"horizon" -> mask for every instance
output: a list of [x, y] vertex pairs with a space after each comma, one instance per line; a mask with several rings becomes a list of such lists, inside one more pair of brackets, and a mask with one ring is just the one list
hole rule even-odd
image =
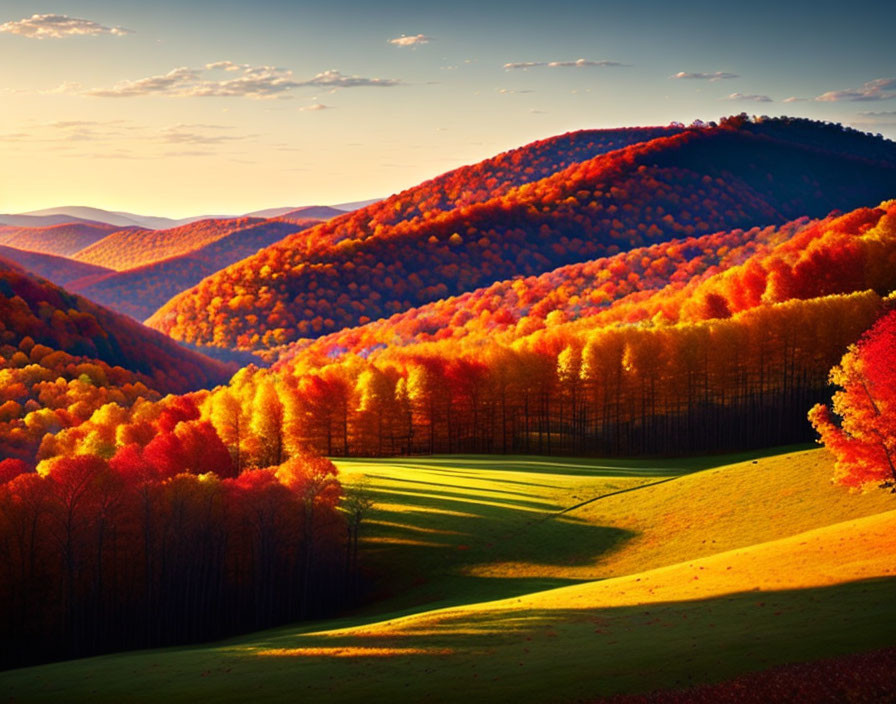
[[835, 4], [798, 2], [784, 8], [765, 1], [746, 7], [720, 7], [708, 2], [690, 3], [686, 11], [651, 0], [584, 7], [562, 0], [547, 7], [531, 2], [420, 7], [405, 0], [390, 0], [372, 9], [354, 1], [338, 2], [326, 9], [273, 0], [253, 4], [195, 2], [185, 7], [167, 1], [150, 9], [132, 1], [109, 6], [95, 0], [51, 1], [39, 8], [14, 0], [0, 17], [0, 58], [9, 70], [0, 87], [6, 108], [0, 118], [0, 139], [8, 166], [0, 183], [0, 213], [19, 213], [56, 207], [61, 203], [179, 219], [204, 214], [243, 213], [295, 203], [297, 207], [386, 197], [435, 176], [528, 143], [570, 131], [715, 120], [726, 114], [785, 115], [833, 122], [896, 139], [896, 67], [886, 31], [896, 12], [865, 1], [853, 4], [847, 13]]
[[[170, 216], [166, 213], [136, 212], [121, 210], [115, 210], [92, 204], [78, 204], [52, 205], [27, 211], [0, 213], [4, 215], [16, 215], [20, 216], [31, 215], [40, 216], [47, 211], [58, 210], [81, 209], [100, 210], [114, 215], [133, 216], [179, 220], [194, 218], [225, 218], [240, 217], [261, 211], [287, 208], [296, 209], [302, 209], [310, 207], [330, 207], [338, 209], [342, 206], [353, 203], [370, 201], [375, 202], [383, 198], [369, 198], [332, 204], [328, 203], [313, 203], [290, 205], [276, 205], [248, 210], [243, 210], [224, 213], [191, 213], [183, 215]], [[351, 212], [349, 209], [344, 212]]]

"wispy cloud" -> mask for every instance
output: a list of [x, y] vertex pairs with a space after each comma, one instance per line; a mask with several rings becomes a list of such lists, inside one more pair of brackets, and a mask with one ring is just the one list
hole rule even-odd
[[679, 72], [669, 77], [673, 79], [700, 80], [716, 81], [740, 78], [740, 75], [734, 73], [715, 71], [717, 72]]
[[30, 17], [16, 21], [10, 21], [0, 25], [0, 32], [8, 33], [35, 39], [58, 39], [71, 36], [86, 36], [109, 35], [122, 36], [133, 32], [122, 27], [109, 27], [90, 20], [55, 14], [35, 14]]
[[113, 151], [105, 152], [75, 153], [63, 154], [64, 157], [82, 159], [86, 158], [95, 159], [109, 159], [132, 160], [143, 160], [156, 157], [145, 155], [137, 155], [130, 151], [118, 149]]
[[433, 39], [432, 37], [422, 34], [419, 34], [410, 36], [404, 35], [388, 40], [390, 44], [401, 47], [413, 47], [430, 43]]
[[233, 126], [209, 123], [181, 123], [163, 127], [158, 127], [135, 123], [127, 120], [65, 120], [31, 124], [29, 133], [16, 134], [17, 140], [47, 145], [43, 148], [57, 148], [62, 145], [68, 146], [77, 142], [88, 142], [98, 145], [105, 145], [109, 149], [125, 141], [133, 144], [134, 140], [146, 145], [175, 145], [196, 146], [223, 145], [258, 138], [257, 134], [236, 133]]
[[84, 87], [80, 82], [70, 81], [65, 81], [56, 87], [51, 89], [39, 91], [38, 92], [42, 94], [52, 95], [53, 94], [75, 94], [83, 92]]
[[801, 97], [792, 96], [785, 98], [782, 102], [787, 103], [804, 102], [809, 99]]
[[745, 94], [740, 92], [736, 92], [728, 95], [725, 100], [761, 102], [764, 103], [773, 102], [773, 99], [766, 95], [756, 94]]
[[165, 157], [203, 157], [220, 156], [216, 153], [211, 151], [191, 150], [184, 150], [182, 151], [171, 151], [163, 153]]
[[329, 109], [332, 109], [332, 107], [321, 103], [316, 103], [309, 105], [300, 107], [298, 111], [305, 112], [312, 112], [321, 111]]
[[544, 61], [510, 62], [503, 65], [504, 70], [525, 70], [538, 67], [560, 68], [569, 67], [575, 68], [594, 67], [620, 67], [628, 65], [619, 62], [606, 60], [595, 61], [582, 58], [572, 61], [552, 61], [548, 62]]
[[227, 60], [219, 61], [209, 63], [205, 65], [205, 68], [209, 70], [216, 70], [218, 69], [228, 71], [237, 71], [241, 69], [249, 68], [249, 66], [245, 64], [241, 65]]
[[[367, 86], [386, 87], [401, 85], [401, 81], [393, 79], [370, 78], [344, 74], [336, 70], [325, 71], [305, 80], [297, 80], [291, 70], [270, 66], [254, 66], [226, 61], [205, 64], [204, 70], [180, 66], [166, 73], [134, 80], [121, 81], [110, 87], [86, 89], [79, 83], [66, 83], [48, 93], [68, 93], [107, 98], [122, 98], [148, 96], [189, 97], [234, 97], [258, 99], [285, 97], [294, 89], [304, 87], [350, 88]], [[207, 77], [205, 71], [223, 71], [236, 75], [219, 80]]]
[[858, 113], [857, 118], [850, 121], [851, 124], [865, 128], [884, 127], [890, 127], [896, 124], [896, 110], [884, 111], [862, 112]]
[[500, 94], [524, 94], [533, 93], [534, 91], [530, 89], [511, 89], [503, 88], [496, 91]]
[[[185, 67], [180, 67], [171, 70], [167, 74], [148, 77], [131, 81], [120, 81], [110, 88], [88, 89], [84, 94], [97, 97], [131, 97], [155, 94], [174, 94], [199, 80], [199, 71]], [[74, 92], [83, 92], [76, 87]]]
[[366, 78], [358, 76], [350, 76], [343, 74], [337, 70], [329, 70], [318, 74], [311, 79], [296, 83], [296, 87], [307, 86], [330, 87], [340, 87], [344, 88], [357, 87], [390, 87], [401, 85], [401, 81], [392, 79], [370, 78]]
[[47, 123], [43, 123], [44, 126], [52, 128], [65, 130], [90, 128], [110, 126], [120, 127], [126, 124], [125, 120], [115, 119], [117, 120], [71, 120], [55, 121]]
[[864, 83], [861, 87], [853, 89], [830, 91], [816, 97], [815, 101], [828, 102], [851, 101], [875, 101], [896, 98], [896, 78], [880, 78]]
[[207, 145], [219, 144], [247, 139], [255, 135], [235, 135], [221, 134], [221, 130], [214, 126], [210, 128], [215, 132], [211, 134], [204, 134], [198, 130], [204, 127], [200, 125], [177, 125], [160, 130], [159, 138], [163, 143], [170, 144]]

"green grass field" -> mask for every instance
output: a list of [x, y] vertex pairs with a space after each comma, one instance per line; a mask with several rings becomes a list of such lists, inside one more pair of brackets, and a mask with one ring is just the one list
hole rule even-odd
[[374, 602], [339, 620], [276, 629], [209, 645], [119, 654], [0, 673], [0, 689], [10, 701], [211, 701], [444, 702], [465, 701], [564, 702], [720, 680], [784, 663], [828, 657], [890, 645], [896, 624], [896, 500], [888, 493], [851, 494], [830, 484], [831, 463], [824, 451], [788, 448], [766, 457], [748, 455], [684, 460], [617, 461], [528, 457], [449, 457], [338, 461], [345, 483], [365, 478], [377, 503], [364, 527], [366, 560], [376, 578]]

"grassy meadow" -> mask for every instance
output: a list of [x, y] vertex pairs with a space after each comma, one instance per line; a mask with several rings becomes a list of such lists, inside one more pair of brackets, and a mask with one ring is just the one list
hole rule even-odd
[[896, 501], [885, 491], [853, 495], [829, 483], [833, 465], [825, 451], [800, 447], [753, 455], [674, 460], [621, 460], [465, 456], [337, 461], [345, 484], [364, 481], [376, 502], [362, 529], [366, 567], [371, 577], [371, 598], [365, 606], [339, 619], [279, 628], [206, 645], [117, 654], [0, 673], [0, 689], [10, 701], [260, 701], [288, 699], [331, 702], [586, 701], [620, 693], [684, 687], [781, 665], [890, 646], [896, 618]]

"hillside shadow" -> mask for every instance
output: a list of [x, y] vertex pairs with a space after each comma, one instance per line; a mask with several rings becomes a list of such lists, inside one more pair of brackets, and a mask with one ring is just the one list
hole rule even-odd
[[[401, 661], [402, 680], [426, 673], [420, 692], [445, 685], [440, 676], [452, 678], [454, 658], [480, 657], [484, 669], [496, 678], [525, 674], [526, 681], [556, 701], [588, 691], [591, 697], [716, 681], [785, 663], [802, 661], [891, 645], [896, 613], [896, 578], [886, 577], [813, 588], [775, 591], [750, 591], [691, 601], [669, 601], [621, 607], [565, 608], [517, 608], [511, 601], [486, 610], [437, 613], [403, 622], [390, 621], [350, 631], [269, 634], [248, 645], [226, 648], [228, 654], [254, 657], [262, 670], [276, 671], [285, 666], [314, 669], [321, 665], [334, 677], [349, 663], [371, 658]], [[383, 687], [399, 686], [385, 679]]]
[[[367, 488], [375, 506], [362, 527], [362, 557], [368, 577], [367, 604], [360, 610], [360, 614], [411, 612], [510, 597], [578, 582], [564, 577], [560, 568], [591, 565], [602, 555], [618, 549], [635, 536], [633, 532], [609, 526], [593, 525], [574, 517], [556, 518], [557, 504], [519, 491], [500, 489], [500, 483], [481, 488], [459, 487], [447, 477], [444, 483], [411, 477], [399, 478], [371, 473], [371, 478], [389, 482], [388, 486], [373, 485]], [[492, 576], [484, 576], [475, 572], [496, 565], [507, 565]], [[522, 566], [516, 576], [514, 564]]]

